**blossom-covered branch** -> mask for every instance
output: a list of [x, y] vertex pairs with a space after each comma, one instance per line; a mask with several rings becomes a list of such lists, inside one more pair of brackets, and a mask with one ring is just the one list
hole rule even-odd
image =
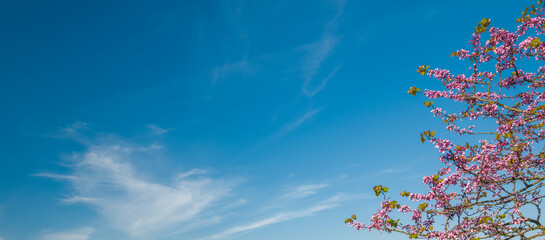
[[[429, 100], [423, 104], [432, 109], [431, 113], [445, 123], [447, 130], [462, 136], [486, 133], [478, 142], [455, 143], [447, 139], [439, 138], [433, 130], [421, 133], [421, 142], [431, 142], [442, 154], [439, 159], [445, 166], [434, 175], [426, 176], [422, 179], [430, 191], [423, 193], [411, 193], [403, 191], [398, 198], [389, 196], [388, 188], [379, 185], [374, 188], [375, 194], [385, 199], [368, 224], [358, 221], [354, 215], [344, 221], [359, 230], [363, 229], [402, 233], [414, 238], [454, 240], [463, 239], [471, 240], [482, 239], [545, 239], [545, 227], [541, 218], [542, 204], [544, 196], [541, 192], [545, 184], [545, 149], [542, 142], [545, 138], [545, 68], [543, 64], [545, 60], [545, 44], [538, 36], [545, 34], [545, 8], [540, 0], [538, 4], [528, 7], [517, 21], [519, 25], [513, 32], [490, 26], [491, 19], [483, 19], [477, 26], [470, 42], [470, 49], [454, 51], [451, 56], [470, 63], [469, 73], [456, 75], [445, 69], [432, 69], [428, 66], [420, 66], [416, 72], [441, 81], [444, 86], [442, 90], [421, 89], [413, 86], [408, 92], [413, 95], [422, 95]], [[463, 111], [450, 113], [434, 104], [433, 99], [447, 99], [466, 105]], [[474, 132], [478, 125], [463, 126], [470, 121], [477, 123], [490, 118], [496, 123], [495, 129], [482, 132]], [[533, 60], [540, 65], [533, 70], [527, 59]]]

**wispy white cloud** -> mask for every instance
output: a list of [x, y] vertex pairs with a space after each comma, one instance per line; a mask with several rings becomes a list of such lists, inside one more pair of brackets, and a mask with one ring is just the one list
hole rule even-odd
[[383, 170], [378, 173], [382, 174], [392, 174], [396, 173], [405, 172], [409, 170], [409, 167], [405, 168], [388, 168]]
[[322, 66], [324, 61], [330, 56], [332, 55], [340, 41], [340, 39], [335, 34], [340, 23], [344, 8], [345, 1], [335, 1], [337, 12], [333, 18], [325, 25], [320, 40], [314, 42], [308, 45], [302, 47], [302, 49], [307, 51], [307, 55], [303, 63], [303, 87], [301, 91], [304, 96], [312, 97], [324, 89], [328, 81], [335, 76], [341, 65], [339, 65], [334, 69], [324, 78], [316, 84], [314, 82], [316, 81], [316, 77]]
[[334, 207], [336, 207], [332, 205], [319, 205], [312, 208], [308, 209], [302, 211], [294, 212], [281, 213], [275, 216], [258, 221], [250, 224], [237, 226], [231, 228], [219, 234], [211, 236], [211, 239], [219, 239], [224, 238], [230, 235], [250, 230], [285, 221], [293, 219], [298, 218], [309, 216], [314, 214], [320, 211]]
[[245, 60], [234, 62], [230, 62], [226, 63], [220, 67], [215, 68], [212, 72], [212, 84], [215, 84], [218, 80], [229, 76], [230, 75], [237, 73], [241, 74], [245, 74], [252, 73], [256, 71], [256, 66], [249, 61], [245, 59]]
[[302, 66], [304, 82], [303, 83], [302, 94], [308, 97], [312, 97], [324, 89], [328, 81], [333, 77], [340, 67], [339, 65], [317, 84], [314, 83], [316, 76], [320, 70], [324, 62], [334, 51], [340, 40], [335, 34], [341, 19], [343, 13], [344, 1], [336, 1], [337, 10], [337, 14], [325, 25], [321, 39], [310, 44], [302, 47], [302, 49], [307, 51], [307, 55], [303, 62], [303, 68]]
[[87, 123], [78, 121], [73, 123], [68, 126], [60, 128], [59, 129], [59, 133], [66, 137], [72, 137], [78, 135], [78, 137], [81, 133], [80, 130], [83, 129], [87, 129], [88, 125]]
[[313, 206], [312, 207], [297, 211], [283, 212], [277, 214], [271, 217], [267, 218], [244, 225], [238, 225], [227, 229], [220, 233], [210, 236], [209, 239], [224, 239], [236, 234], [255, 229], [264, 227], [269, 225], [286, 221], [294, 219], [299, 218], [310, 216], [322, 211], [333, 208], [337, 207], [339, 202], [342, 198], [341, 195], [337, 195]]
[[311, 184], [307, 185], [301, 185], [291, 188], [288, 189], [288, 193], [285, 194], [280, 198], [285, 199], [298, 199], [307, 197], [313, 195], [317, 194], [319, 190], [325, 188], [330, 185], [324, 184]]
[[81, 143], [85, 144], [89, 144], [89, 137], [81, 132], [88, 130], [88, 125], [87, 123], [78, 121], [78, 122], [73, 123], [65, 127], [58, 128], [56, 133], [51, 137], [59, 138], [63, 138], [72, 139]]
[[302, 92], [305, 96], [310, 97], [314, 96], [315, 95], [321, 91], [324, 90], [327, 83], [331, 78], [333, 78], [336, 73], [340, 68], [341, 66], [339, 65], [327, 76], [324, 78], [322, 80], [319, 84], [315, 86], [311, 86], [311, 84], [312, 78], [305, 78], [305, 80]]
[[59, 180], [76, 180], [77, 178], [76, 176], [68, 175], [57, 174], [51, 173], [39, 173], [35, 174], [32, 174], [32, 176], [40, 177], [44, 177]]
[[149, 124], [145, 127], [148, 128], [149, 132], [154, 135], [161, 135], [169, 132], [175, 130], [175, 128], [171, 128], [167, 129], [162, 128], [154, 124]]
[[71, 181], [73, 189], [72, 196], [61, 201], [67, 204], [81, 203], [91, 206], [101, 215], [109, 221], [110, 225], [126, 233], [132, 237], [143, 237], [156, 236], [177, 230], [188, 224], [220, 200], [224, 199], [236, 184], [235, 180], [229, 180], [213, 179], [202, 175], [204, 171], [197, 169], [184, 173], [173, 181], [168, 181], [164, 175], [155, 174], [147, 169], [134, 164], [135, 155], [142, 155], [142, 148], [128, 144], [122, 141], [116, 142], [111, 139], [87, 146], [87, 148], [83, 153], [74, 155], [76, 164], [70, 166], [71, 170], [71, 175], [60, 175], [45, 173], [35, 175], [40, 176]]
[[[185, 178], [167, 185], [151, 182], [138, 175], [128, 161], [124, 161], [127, 156], [119, 155], [115, 147], [111, 149], [96, 148], [87, 153], [78, 174], [84, 175], [84, 180], [75, 182], [78, 191], [89, 192], [91, 196], [104, 200], [92, 203], [101, 209], [101, 212], [110, 219], [120, 228], [132, 236], [140, 236], [170, 227], [176, 224], [190, 220], [209, 206], [215, 201], [226, 195], [230, 189], [225, 183], [207, 178], [190, 180]], [[119, 191], [111, 192], [112, 188]]]
[[295, 119], [290, 122], [287, 123], [283, 126], [277, 131], [259, 143], [254, 149], [258, 149], [280, 139], [295, 130], [300, 126], [306, 122], [310, 120], [317, 114], [324, 109], [322, 108], [314, 109], [313, 109], [306, 112], [302, 115]]
[[409, 164], [405, 165], [396, 167], [386, 168], [380, 171], [375, 172], [372, 176], [376, 175], [395, 174], [409, 171], [412, 167], [415, 164]]
[[[78, 229], [67, 231], [48, 233], [44, 233], [41, 238], [41, 240], [88, 240], [93, 232], [96, 231], [92, 228], [81, 228], [79, 229]], [[0, 240], [2, 240], [1, 237]]]
[[0, 240], [4, 240], [4, 238], [0, 236]]
[[293, 121], [287, 124], [283, 127], [276, 133], [276, 137], [280, 137], [284, 136], [298, 128], [301, 125], [309, 120], [321, 111], [323, 110], [323, 108], [319, 108], [317, 109], [313, 109], [308, 111], [300, 117]]
[[192, 170], [178, 174], [177, 178], [178, 180], [189, 177], [193, 175], [204, 174], [208, 172], [207, 170], [203, 169], [192, 169]]
[[338, 42], [338, 38], [330, 35], [326, 35], [320, 40], [303, 47], [308, 53], [306, 58], [303, 63], [303, 76], [304, 80], [302, 92], [305, 95], [311, 97], [318, 92], [322, 90], [325, 86], [324, 80], [322, 81], [323, 85], [319, 91], [317, 86], [312, 90], [313, 81], [315, 76], [318, 72], [322, 64], [327, 57], [331, 54]]
[[67, 204], [84, 203], [90, 203], [95, 202], [100, 200], [100, 199], [88, 197], [77, 196], [74, 196], [60, 200], [64, 203]]

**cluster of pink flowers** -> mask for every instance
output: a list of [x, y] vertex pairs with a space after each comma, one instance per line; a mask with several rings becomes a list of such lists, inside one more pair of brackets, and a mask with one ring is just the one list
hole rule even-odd
[[522, 49], [526, 50], [531, 47], [531, 42], [535, 39], [539, 39], [539, 38], [531, 36], [530, 36], [524, 40], [523, 41], [519, 43], [518, 47], [520, 48], [518, 49]]
[[435, 138], [431, 140], [430, 141], [435, 144], [435, 148], [439, 149], [439, 152], [444, 153], [449, 150], [450, 150], [453, 145], [448, 139], [443, 139]]
[[404, 205], [400, 207], [399, 211], [405, 213], [409, 212], [411, 208], [409, 206], [405, 205]]
[[460, 135], [471, 133], [473, 133], [473, 130], [471, 130], [475, 127], [474, 125], [470, 126], [466, 129], [467, 128], [462, 128], [458, 126], [455, 124], [451, 124], [447, 126], [446, 129], [452, 132], [455, 132], [459, 134]]
[[444, 80], [450, 77], [451, 76], [449, 71], [444, 69], [433, 69], [433, 70], [426, 71], [428, 75], [441, 80]]
[[447, 112], [441, 110], [443, 109], [440, 108], [435, 108], [430, 111], [432, 112], [434, 116], [438, 116], [442, 118], [445, 114]]

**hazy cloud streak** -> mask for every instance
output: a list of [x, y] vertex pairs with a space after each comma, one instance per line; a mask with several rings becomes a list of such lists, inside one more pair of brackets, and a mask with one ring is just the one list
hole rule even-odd
[[318, 193], [318, 190], [320, 190], [327, 187], [329, 185], [325, 184], [311, 184], [309, 185], [301, 185], [293, 188], [289, 190], [289, 192], [281, 197], [281, 199], [298, 199], [307, 197]]
[[51, 173], [38, 173], [36, 174], [32, 174], [32, 176], [40, 177], [44, 177], [59, 180], [76, 180], [77, 178], [76, 176], [66, 175], [57, 174]]
[[165, 129], [158, 126], [154, 124], [149, 124], [145, 126], [147, 127], [151, 134], [156, 135], [162, 135], [171, 131], [176, 130], [173, 128]]
[[[94, 228], [80, 228], [82, 229], [77, 229], [75, 230], [58, 232], [50, 233], [43, 234], [41, 240], [87, 240], [89, 239], [91, 234], [94, 232]], [[2, 240], [1, 237], [0, 240]]]
[[228, 77], [230, 75], [238, 73], [241, 74], [254, 73], [256, 70], [256, 66], [247, 60], [242, 60], [242, 61], [227, 63], [220, 67], [215, 68], [212, 72], [212, 83], [213, 85], [220, 79]]
[[280, 139], [295, 130], [301, 125], [311, 119], [322, 110], [323, 110], [323, 106], [322, 108], [314, 109], [310, 110], [306, 112], [301, 116], [290, 122], [289, 122], [282, 127], [276, 132], [267, 138], [266, 138], [258, 144], [255, 148], [256, 149], [260, 148]]
[[328, 209], [333, 208], [337, 206], [337, 204], [330, 203], [332, 204], [321, 204], [301, 211], [287, 212], [280, 213], [272, 217], [267, 218], [250, 224], [237, 226], [228, 229], [218, 234], [210, 236], [211, 239], [221, 239], [227, 237], [231, 235], [250, 230], [285, 221], [298, 218], [305, 217], [309, 216], [321, 211]]
[[323, 63], [334, 51], [340, 40], [335, 34], [339, 24], [343, 13], [344, 1], [337, 1], [337, 13], [330, 22], [325, 25], [321, 39], [308, 45], [301, 47], [308, 52], [302, 67], [304, 80], [302, 90], [302, 94], [308, 97], [312, 97], [324, 89], [327, 83], [335, 74], [340, 67], [338, 66], [326, 77], [316, 85], [314, 84], [315, 78]]

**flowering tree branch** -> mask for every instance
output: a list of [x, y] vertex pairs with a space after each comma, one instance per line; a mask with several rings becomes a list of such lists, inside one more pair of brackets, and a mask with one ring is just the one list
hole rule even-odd
[[[437, 137], [434, 131], [425, 131], [420, 136], [420, 141], [432, 143], [442, 154], [439, 159], [445, 166], [434, 175], [424, 176], [423, 181], [428, 187], [429, 191], [425, 193], [411, 193], [404, 191], [400, 194], [402, 199], [396, 200], [388, 195], [389, 188], [379, 185], [373, 188], [376, 195], [383, 198], [381, 208], [373, 215], [369, 224], [360, 223], [354, 215], [344, 221], [359, 230], [363, 229], [403, 233], [412, 238], [437, 239], [465, 239], [469, 240], [488, 239], [544, 239], [545, 229], [541, 218], [543, 197], [542, 190], [545, 184], [545, 149], [542, 142], [545, 138], [545, 65], [545, 43], [537, 36], [545, 34], [545, 8], [540, 0], [537, 5], [526, 8], [518, 22], [518, 29], [513, 32], [490, 26], [491, 19], [483, 19], [477, 26], [470, 42], [471, 49], [454, 51], [451, 56], [471, 63], [469, 77], [463, 74], [455, 75], [444, 69], [432, 69], [428, 66], [419, 66], [417, 72], [439, 80], [444, 86], [445, 90], [434, 90], [411, 87], [407, 93], [414, 95], [421, 94], [429, 100], [423, 104], [430, 108], [433, 115], [443, 120], [447, 130], [460, 135], [494, 135], [474, 143], [455, 144], [449, 140]], [[463, 111], [450, 113], [435, 105], [432, 100], [442, 98], [461, 103], [466, 106]], [[478, 122], [486, 119], [494, 119], [496, 124], [496, 131], [474, 132], [475, 125], [465, 126], [468, 121]], [[540, 66], [532, 72], [532, 65], [528, 66], [521, 63], [525, 59], [535, 60]]]

